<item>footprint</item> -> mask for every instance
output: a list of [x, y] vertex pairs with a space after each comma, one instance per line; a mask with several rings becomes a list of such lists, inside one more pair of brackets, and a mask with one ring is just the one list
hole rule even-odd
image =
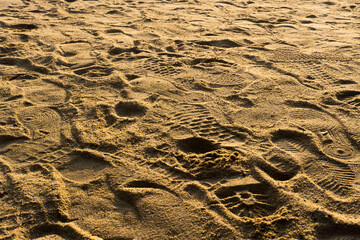
[[316, 153], [316, 149], [314, 145], [313, 140], [310, 136], [298, 131], [294, 130], [290, 130], [284, 129], [286, 130], [279, 130], [272, 133], [272, 137], [271, 139], [273, 143], [282, 149], [290, 153], [297, 154], [302, 154], [307, 155]]
[[144, 69], [153, 73], [157, 75], [163, 76], [166, 77], [171, 77], [175, 76], [179, 74], [183, 71], [182, 68], [182, 64], [180, 61], [174, 60], [168, 57], [160, 57], [156, 58], [151, 58], [141, 61], [141, 62], [138, 66], [139, 68]]
[[[134, 80], [130, 80], [130, 84], [132, 92], [128, 96], [134, 99], [136, 98], [141, 99], [152, 99], [152, 101], [158, 98], [171, 100], [171, 102], [176, 101], [190, 103], [208, 102], [215, 100], [209, 92], [214, 90], [197, 81], [185, 79], [178, 78], [179, 82], [171, 81], [164, 79], [156, 77], [143, 77], [139, 78], [135, 78]], [[186, 91], [183, 85], [190, 88], [195, 88], [195, 91]]]
[[[206, 151], [201, 152], [204, 154], [181, 154], [176, 157], [179, 163], [192, 175], [198, 180], [215, 180], [220, 181], [224, 178], [245, 175], [245, 171], [241, 164], [246, 161], [244, 156], [241, 152], [223, 149], [214, 150], [206, 149]], [[192, 147], [197, 146], [199, 146], [193, 143]], [[197, 150], [198, 148], [194, 148]]]
[[232, 69], [237, 66], [235, 65], [237, 64], [228, 61], [216, 58], [195, 58], [189, 63], [191, 67], [195, 68], [196, 69], [211, 71], [214, 73], [219, 73], [223, 71], [225, 69]]
[[334, 158], [339, 159], [346, 160], [350, 160], [354, 158], [357, 154], [357, 152], [345, 135], [344, 132], [339, 131], [336, 127], [331, 129], [330, 128], [320, 133], [322, 134], [322, 143], [323, 141], [322, 149], [325, 154]]
[[48, 141], [56, 142], [60, 142], [60, 128], [61, 118], [57, 112], [49, 108], [32, 106], [30, 107], [23, 108], [18, 111], [17, 116], [18, 120], [27, 128], [30, 130], [31, 136], [34, 140], [41, 139]]
[[244, 87], [250, 82], [256, 78], [254, 76], [238, 68], [236, 64], [223, 60], [214, 58], [197, 58], [189, 62], [189, 66], [192, 69], [188, 69], [188, 73], [195, 78], [205, 82], [213, 87], [228, 87], [239, 86]]
[[305, 173], [317, 184], [321, 187], [338, 195], [345, 198], [355, 194], [353, 186], [353, 183], [355, 179], [355, 173], [351, 170], [349, 166], [343, 163], [339, 162], [332, 161], [325, 159], [308, 159], [303, 165]]
[[138, 54], [142, 52], [141, 50], [136, 47], [125, 48], [117, 47], [113, 47], [115, 46], [111, 47], [108, 51], [109, 54], [113, 56], [116, 55], [120, 55], [126, 53], [131, 53]]
[[95, 66], [90, 66], [92, 67], [87, 67], [75, 70], [74, 72], [79, 75], [86, 77], [89, 77], [94, 78], [108, 76], [112, 74], [113, 70], [113, 69], [107, 67]]
[[45, 84], [42, 86], [35, 86], [29, 89], [29, 91], [25, 91], [25, 97], [31, 101], [31, 102], [36, 104], [39, 105], [49, 106], [50, 105], [55, 105], [63, 103], [66, 101], [67, 95], [66, 91], [63, 89], [50, 84]]
[[351, 58], [349, 58], [345, 56], [340, 54], [315, 52], [310, 54], [303, 53], [297, 50], [293, 49], [276, 49], [278, 50], [274, 50], [270, 57], [270, 60], [276, 62], [298, 62], [302, 63], [307, 62], [314, 62], [323, 60], [328, 61], [351, 61]]
[[328, 84], [332, 84], [337, 83], [337, 80], [335, 75], [331, 73], [329, 69], [328, 69], [320, 63], [318, 62], [305, 62], [301, 64], [308, 75], [306, 75], [306, 80], [304, 80], [308, 83], [310, 83], [313, 81], [319, 80], [327, 82]]
[[[175, 191], [171, 189], [171, 184], [167, 185], [147, 180], [139, 180], [135, 179], [126, 183], [122, 183], [118, 181], [118, 176], [109, 176], [109, 184], [114, 194], [120, 199], [132, 207], [132, 211], [136, 214], [136, 218], [132, 218], [133, 225], [141, 227], [142, 230], [138, 237], [142, 239], [193, 239], [195, 235], [205, 239], [211, 239], [206, 230], [210, 226], [216, 229], [220, 228], [211, 215], [204, 211], [200, 211], [179, 197]], [[234, 235], [228, 229], [221, 227], [221, 235], [225, 239], [235, 239]]]
[[66, 59], [69, 64], [73, 66], [70, 66], [75, 69], [76, 68], [80, 68], [88, 66], [95, 64], [95, 60], [91, 55], [91, 46], [89, 43], [85, 42], [70, 42], [68, 43], [64, 43], [59, 46], [60, 50], [60, 52]]
[[205, 139], [213, 142], [220, 145], [230, 147], [237, 147], [247, 138], [246, 134], [235, 128], [223, 126], [213, 117], [211, 112], [201, 105], [195, 104], [184, 104], [176, 107], [176, 109], [171, 113], [171, 117], [170, 121], [171, 129], [175, 129], [180, 127], [188, 129], [193, 132], [196, 138], [193, 139]]
[[360, 91], [354, 90], [344, 90], [335, 94], [335, 97], [340, 101], [348, 104], [353, 106], [357, 109], [359, 110], [360, 108]]
[[[85, 119], [84, 117], [78, 116], [77, 121], [72, 121], [71, 130], [72, 138], [77, 142], [83, 147], [100, 149], [107, 152], [116, 150], [124, 139], [127, 133], [125, 133], [119, 129], [118, 122], [119, 118], [115, 111], [114, 106], [105, 104], [100, 104], [93, 107], [87, 112], [93, 117], [90, 119]], [[127, 123], [131, 123], [135, 121], [135, 119], [119, 119], [124, 121]]]
[[145, 115], [148, 109], [148, 108], [141, 104], [141, 103], [134, 101], [121, 101], [115, 105], [115, 111], [118, 116], [123, 117], [139, 117]]
[[117, 122], [118, 118], [116, 115], [116, 113], [113, 106], [105, 104], [98, 104], [94, 110], [96, 112], [96, 116], [100, 122], [104, 122], [106, 123], [106, 127], [110, 127]]
[[214, 191], [221, 204], [232, 213], [239, 217], [259, 218], [268, 216], [275, 213], [276, 211], [281, 205], [278, 194], [272, 189], [268, 186], [258, 181], [251, 177], [243, 177], [245, 178], [238, 179], [228, 180], [222, 183], [220, 187]]
[[13, 80], [12, 83], [18, 87], [24, 90], [25, 94], [25, 97], [33, 103], [38, 105], [38, 106], [42, 105], [43, 106], [56, 105], [64, 103], [67, 99], [67, 92], [62, 88], [50, 83], [40, 80]]
[[284, 151], [279, 151], [275, 149], [264, 155], [264, 159], [260, 158], [257, 161], [255, 165], [267, 173], [271, 177], [276, 180], [281, 181], [285, 181], [289, 180], [295, 176], [299, 172], [300, 168], [299, 163], [295, 160], [293, 156]]
[[[15, 202], [21, 205], [22, 211], [32, 211], [34, 205], [39, 207], [39, 211], [33, 211], [38, 214], [43, 214], [47, 221], [53, 221], [68, 222], [69, 218], [67, 211], [69, 203], [68, 197], [65, 185], [59, 173], [55, 171], [52, 167], [41, 164], [32, 164], [28, 166], [20, 168], [14, 171], [14, 174], [10, 174], [10, 178], [13, 185], [19, 192], [18, 193], [14, 192], [15, 196], [19, 194], [24, 197], [20, 200], [15, 200]], [[37, 225], [40, 222], [36, 222]]]
[[50, 72], [51, 71], [47, 68], [43, 66], [39, 66], [34, 64], [31, 60], [27, 59], [12, 57], [1, 57], [0, 60], [0, 64], [6, 65], [9, 66], [16, 66], [20, 68], [23, 68], [28, 70], [37, 72], [43, 74], [49, 74]]
[[236, 72], [232, 72], [225, 70], [225, 69], [221, 72], [216, 73], [211, 71], [205, 70], [207, 71], [196, 69], [192, 69], [192, 70], [187, 72], [190, 74], [196, 79], [200, 80], [212, 87], [234, 87], [238, 86], [241, 87], [245, 87], [250, 82], [254, 79], [254, 76], [250, 74], [244, 72], [240, 73]]
[[230, 27], [222, 29], [223, 31], [227, 31], [238, 34], [242, 34], [247, 36], [251, 36], [250, 30], [245, 28], [237, 27]]
[[11, 105], [4, 104], [0, 104], [0, 148], [2, 148], [14, 143], [17, 143], [29, 140], [28, 131], [27, 129], [19, 124], [16, 118], [15, 108]]
[[[14, 233], [20, 229], [28, 229], [34, 226], [43, 224], [49, 222], [69, 222], [69, 217], [67, 212], [68, 204], [67, 192], [59, 174], [50, 167], [40, 164], [32, 164], [25, 167], [16, 167], [9, 169], [6, 174], [6, 178], [10, 185], [7, 195], [2, 199], [2, 204], [7, 207], [7, 212], [1, 216], [0, 237], [3, 232], [2, 230], [6, 230], [5, 233]], [[1, 160], [1, 165], [2, 167], [7, 164]]]
[[142, 78], [137, 78], [133, 80], [130, 81], [132, 88], [133, 86], [134, 91], [141, 93], [147, 93], [146, 95], [158, 94], [163, 96], [167, 96], [171, 98], [178, 98], [181, 93], [180, 89], [175, 86], [174, 84], [167, 80], [157, 78], [153, 77], [140, 77]]
[[63, 163], [57, 167], [58, 171], [65, 177], [72, 180], [79, 182], [88, 182], [95, 179], [105, 173], [106, 171], [111, 165], [102, 155], [92, 150], [75, 150], [66, 157], [66, 160], [62, 159], [61, 160]]
[[306, 107], [301, 108], [296, 108], [290, 112], [289, 116], [291, 120], [291, 123], [308, 130], [316, 134], [320, 143], [320, 148], [324, 154], [331, 158], [333, 158], [350, 162], [352, 160], [356, 161], [357, 150], [355, 146], [351, 142], [346, 131], [344, 129], [341, 123], [336, 119], [330, 115], [322, 111], [313, 109]]
[[320, 152], [311, 136], [304, 133], [293, 130], [280, 130], [272, 133], [272, 142], [280, 148], [293, 154], [299, 159], [299, 163], [302, 167], [304, 173], [321, 188], [329, 191], [337, 196], [344, 197], [351, 197], [355, 192], [354, 188], [355, 174], [348, 164], [342, 162], [331, 158], [328, 158]]
[[279, 69], [283, 69], [287, 72], [301, 77], [298, 78], [299, 82], [305, 86], [316, 89], [320, 89], [324, 88], [324, 85], [343, 83], [351, 83], [352, 81], [341, 80], [338, 79], [338, 75], [331, 69], [323, 64], [329, 62], [340, 62], [338, 61], [344, 62], [351, 61], [351, 59], [339, 54], [321, 53], [316, 53], [308, 54], [302, 53], [298, 51], [289, 49], [281, 49], [277, 50], [274, 50], [272, 54], [270, 55], [269, 60], [273, 62], [275, 67], [278, 67]]

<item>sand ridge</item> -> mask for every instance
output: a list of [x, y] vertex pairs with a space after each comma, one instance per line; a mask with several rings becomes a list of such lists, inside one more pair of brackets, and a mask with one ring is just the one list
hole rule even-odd
[[0, 0], [0, 239], [106, 239], [360, 239], [360, 132], [357, 124], [360, 117], [360, 63], [359, 30], [360, 4], [357, 0], [258, 1], [180, 0]]

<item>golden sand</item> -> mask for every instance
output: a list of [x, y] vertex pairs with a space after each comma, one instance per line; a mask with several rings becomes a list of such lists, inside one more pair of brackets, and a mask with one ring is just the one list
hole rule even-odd
[[360, 32], [360, 2], [356, 0], [280, 0], [250, 1], [228, 0], [0, 0], [0, 239], [72, 240], [77, 239], [132, 240], [147, 239], [322, 239], [343, 240], [360, 239]]

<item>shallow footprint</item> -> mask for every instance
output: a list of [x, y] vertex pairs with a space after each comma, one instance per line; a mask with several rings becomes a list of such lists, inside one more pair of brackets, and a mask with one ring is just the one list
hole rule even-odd
[[309, 54], [300, 52], [300, 51], [292, 49], [288, 49], [282, 48], [284, 49], [278, 49], [273, 51], [269, 59], [275, 62], [302, 62], [300, 63], [306, 62], [323, 60], [332, 61], [347, 61], [351, 60], [351, 59], [345, 56], [339, 54], [323, 53], [317, 52]]
[[204, 143], [204, 141], [208, 141], [225, 146], [230, 147], [239, 147], [241, 142], [242, 142], [247, 138], [246, 134], [235, 128], [233, 129], [229, 127], [221, 125], [217, 120], [213, 117], [211, 112], [203, 106], [199, 104], [184, 104], [176, 106], [176, 110], [171, 113], [170, 126], [171, 124], [171, 130], [175, 130], [179, 128], [187, 128], [195, 134], [194, 139], [206, 139], [197, 142]]
[[70, 42], [68, 43], [64, 43], [59, 46], [61, 53], [72, 66], [72, 68], [79, 68], [84, 67], [95, 64], [95, 59], [90, 55], [91, 47], [90, 43], [84, 42]]
[[25, 91], [25, 97], [33, 103], [44, 106], [54, 105], [63, 103], [67, 100], [67, 95], [66, 91], [62, 88], [53, 84], [40, 80], [13, 80], [12, 83]]
[[353, 187], [353, 183], [355, 179], [355, 174], [348, 165], [337, 162], [333, 162], [325, 159], [320, 159], [316, 160], [310, 159], [304, 163], [304, 169], [305, 173], [313, 179], [313, 181], [323, 188], [332, 192], [339, 196], [346, 197], [353, 195], [355, 192]]
[[201, 46], [209, 46], [223, 48], [234, 48], [243, 46], [239, 43], [229, 39], [220, 39], [222, 40], [218, 40], [202, 41], [195, 41], [195, 43]]
[[32, 139], [41, 139], [54, 142], [60, 142], [60, 126], [61, 118], [59, 114], [55, 111], [49, 108], [33, 106], [20, 109], [17, 114], [17, 117], [24, 126], [29, 129]]
[[92, 150], [86, 151], [88, 150], [75, 150], [68, 156], [66, 162], [57, 167], [58, 171], [65, 177], [72, 180], [79, 182], [88, 182], [95, 179], [105, 173], [106, 171], [111, 165], [104, 157]]
[[331, 71], [332, 70], [324, 65], [325, 62], [338, 61], [350, 61], [351, 59], [339, 54], [323, 53], [319, 53], [317, 52], [309, 54], [303, 53], [299, 51], [291, 49], [277, 49], [270, 55], [269, 60], [274, 63], [274, 66], [301, 77], [297, 77], [300, 83], [308, 87], [316, 89], [323, 89], [325, 85], [337, 83], [337, 79]]
[[139, 67], [147, 71], [149, 71], [157, 75], [160, 75], [166, 77], [172, 77], [177, 75], [181, 73], [183, 70], [181, 69], [182, 63], [178, 61], [175, 61], [170, 58], [151, 58], [140, 62]]

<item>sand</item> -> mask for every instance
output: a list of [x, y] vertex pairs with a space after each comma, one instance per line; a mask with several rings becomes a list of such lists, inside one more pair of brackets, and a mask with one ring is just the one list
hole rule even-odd
[[360, 2], [356, 0], [279, 0], [251, 1], [229, 0], [0, 0], [0, 239], [72, 240], [77, 239], [133, 240], [138, 239], [322, 239], [342, 240], [360, 239]]

